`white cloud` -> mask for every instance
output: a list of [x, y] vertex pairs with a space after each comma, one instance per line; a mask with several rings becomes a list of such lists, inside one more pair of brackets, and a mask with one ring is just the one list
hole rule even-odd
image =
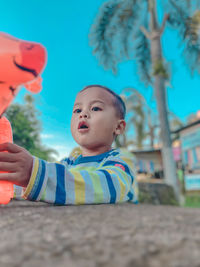
[[52, 134], [43, 134], [45, 133], [41, 134], [41, 138], [44, 139], [50, 139], [54, 137], [54, 135]]

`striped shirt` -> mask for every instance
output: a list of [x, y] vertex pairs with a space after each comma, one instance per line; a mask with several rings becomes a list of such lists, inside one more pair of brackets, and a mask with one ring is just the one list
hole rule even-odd
[[97, 156], [92, 156], [84, 157], [81, 155], [76, 158], [74, 157], [70, 157], [66, 158], [60, 162], [54, 163], [50, 163], [35, 157], [31, 177], [28, 185], [24, 193], [24, 198], [33, 201], [42, 201], [55, 204], [64, 205], [94, 204], [107, 203], [117, 203], [129, 201], [137, 204], [137, 186], [132, 166], [133, 162], [131, 158], [124, 154], [118, 149], [113, 149]]

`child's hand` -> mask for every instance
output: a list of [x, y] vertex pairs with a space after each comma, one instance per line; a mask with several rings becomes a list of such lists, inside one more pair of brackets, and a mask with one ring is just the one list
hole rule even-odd
[[33, 162], [33, 158], [31, 154], [28, 151], [21, 147], [11, 143], [2, 143], [4, 144], [0, 144], [0, 171], [7, 172], [9, 173], [0, 173], [0, 180], [5, 180], [10, 181], [17, 185], [24, 187], [26, 187], [28, 184], [30, 177], [32, 169]]

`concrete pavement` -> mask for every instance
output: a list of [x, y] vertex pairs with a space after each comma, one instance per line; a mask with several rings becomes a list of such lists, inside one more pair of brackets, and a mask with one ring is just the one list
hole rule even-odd
[[127, 203], [118, 205], [97, 205], [75, 206], [54, 206], [43, 203], [37, 203], [25, 201], [12, 201], [9, 205], [0, 207], [0, 267], [23, 267], [27, 266], [32, 267], [40, 266], [45, 267], [57, 266], [106, 267], [119, 267], [123, 266], [132, 267], [196, 267], [200, 266], [200, 210], [198, 209], [175, 207], [176, 206], [149, 205], [143, 204], [135, 205]]

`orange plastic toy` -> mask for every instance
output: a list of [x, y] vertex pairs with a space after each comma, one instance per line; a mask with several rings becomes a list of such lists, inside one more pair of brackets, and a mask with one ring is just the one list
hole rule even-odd
[[[0, 32], [0, 143], [7, 142], [12, 142], [12, 130], [9, 122], [6, 118], [2, 116], [18, 92], [21, 86], [27, 87], [25, 88], [31, 92], [38, 93], [41, 89], [41, 83], [42, 79], [40, 75], [45, 66], [47, 58], [47, 54], [45, 48], [40, 44], [34, 42], [24, 41], [16, 38], [12, 36], [5, 33]], [[13, 196], [13, 184], [9, 182], [4, 181], [0, 181], [0, 204], [7, 204]]]
[[40, 74], [45, 66], [47, 57], [46, 51], [44, 47], [40, 44], [33, 42], [29, 42], [18, 39], [10, 35], [0, 32], [0, 116], [3, 114], [14, 98], [22, 85], [26, 87], [30, 91], [34, 93], [38, 93], [41, 89], [41, 80]]
[[[13, 199], [14, 191], [13, 184], [10, 182], [4, 181], [0, 181], [0, 204], [8, 204], [10, 201], [12, 197]], [[0, 143], [8, 142], [12, 142], [12, 131], [10, 123], [5, 117], [2, 117], [0, 120]]]

